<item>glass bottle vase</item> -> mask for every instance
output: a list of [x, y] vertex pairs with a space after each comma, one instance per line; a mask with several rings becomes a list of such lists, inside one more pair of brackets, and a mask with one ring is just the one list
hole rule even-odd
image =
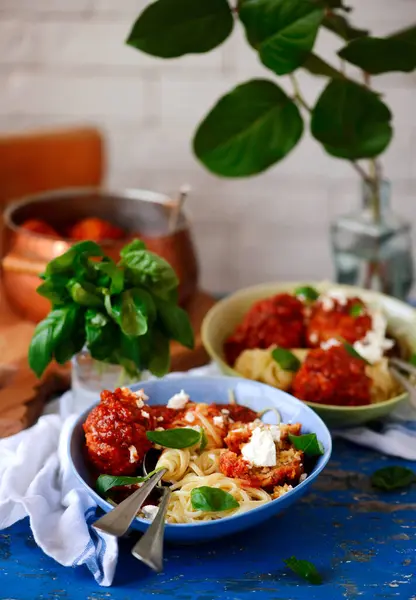
[[390, 184], [387, 180], [380, 183], [378, 198], [375, 197], [373, 188], [368, 182], [363, 181], [363, 204], [361, 210], [337, 218], [331, 225], [331, 241], [336, 273], [336, 279], [338, 283], [353, 285], [381, 292], [402, 299], [406, 299], [412, 286], [413, 278], [413, 265], [411, 241], [411, 223], [393, 213], [390, 204]]

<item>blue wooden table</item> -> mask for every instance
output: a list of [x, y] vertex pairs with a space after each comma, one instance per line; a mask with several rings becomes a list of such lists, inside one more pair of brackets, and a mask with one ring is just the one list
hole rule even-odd
[[[164, 573], [155, 575], [128, 554], [134, 539], [123, 540], [115, 582], [111, 588], [99, 588], [86, 568], [64, 568], [43, 554], [35, 544], [26, 519], [0, 534], [0, 599], [5, 600], [132, 600], [136, 598], [166, 600], [172, 598], [180, 600], [247, 600], [253, 597], [274, 600], [370, 600], [393, 599], [416, 600], [416, 488], [399, 493], [377, 493], [370, 487], [368, 475], [382, 466], [407, 463], [396, 459], [390, 459], [337, 440], [329, 467], [313, 486], [313, 491], [298, 504], [260, 527], [230, 538], [194, 547], [167, 547]], [[283, 566], [283, 559], [292, 556], [313, 561], [324, 576], [324, 585], [313, 586], [299, 579]]]

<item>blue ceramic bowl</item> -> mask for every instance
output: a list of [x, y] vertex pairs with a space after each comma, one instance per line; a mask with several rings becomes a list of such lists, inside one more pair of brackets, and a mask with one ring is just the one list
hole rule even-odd
[[[315, 432], [326, 450], [318, 459], [313, 470], [304, 481], [280, 498], [240, 515], [228, 517], [215, 521], [192, 524], [166, 524], [165, 540], [177, 543], [195, 543], [225, 536], [252, 527], [281, 512], [305, 494], [313, 482], [328, 462], [331, 452], [331, 437], [327, 427], [318, 415], [302, 402], [282, 391], [257, 382], [244, 379], [227, 377], [202, 377], [177, 376], [145, 382], [131, 387], [135, 390], [143, 388], [150, 399], [148, 404], [166, 404], [169, 398], [183, 388], [195, 402], [217, 403], [224, 404], [229, 403], [229, 390], [233, 389], [237, 403], [259, 411], [272, 407], [276, 407], [281, 414], [283, 422], [301, 422], [303, 433]], [[90, 409], [77, 418], [69, 437], [68, 450], [71, 465], [78, 479], [101, 508], [107, 513], [113, 507], [94, 491], [93, 484], [84, 455], [85, 440], [82, 425]], [[148, 527], [148, 522], [137, 517], [132, 524], [133, 528], [143, 531]], [[273, 415], [271, 411], [269, 423], [273, 423]]]

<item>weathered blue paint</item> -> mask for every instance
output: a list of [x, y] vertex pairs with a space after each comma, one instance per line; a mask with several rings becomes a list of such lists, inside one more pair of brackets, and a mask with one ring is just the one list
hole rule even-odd
[[[173, 598], [180, 600], [247, 600], [253, 598], [273, 600], [416, 600], [416, 488], [401, 493], [377, 494], [369, 484], [368, 475], [378, 468], [391, 464], [407, 464], [403, 461], [387, 458], [339, 441], [335, 445], [334, 455], [329, 467], [314, 486], [313, 491], [299, 503], [257, 529], [234, 537], [196, 546], [167, 548], [165, 572], [157, 576], [132, 558], [129, 551], [134, 539], [123, 540], [116, 580], [111, 588], [99, 588], [86, 569], [63, 568], [46, 556], [36, 547], [26, 520], [0, 533], [0, 599], [11, 600], [166, 600]], [[324, 575], [325, 583], [321, 586], [312, 586], [298, 579], [285, 568], [282, 560], [292, 555], [313, 561]]]

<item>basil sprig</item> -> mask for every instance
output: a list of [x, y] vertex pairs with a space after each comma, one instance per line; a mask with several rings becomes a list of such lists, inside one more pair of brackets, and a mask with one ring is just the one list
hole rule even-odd
[[134, 240], [122, 249], [120, 262], [116, 263], [104, 254], [102, 250], [95, 242], [85, 241], [74, 245], [67, 252], [48, 263], [37, 292], [51, 301], [52, 308], [48, 316], [36, 327], [29, 349], [29, 364], [39, 378], [53, 358], [62, 365], [85, 346], [95, 360], [121, 365], [130, 377], [138, 377], [145, 369], [160, 377], [170, 369], [170, 340], [174, 340], [191, 349], [194, 343], [193, 332], [187, 313], [178, 306], [178, 279], [172, 267], [162, 258], [148, 251], [141, 240]]
[[348, 354], [353, 357], [363, 361], [364, 362], [368, 365], [370, 365], [369, 361], [363, 357], [356, 351], [352, 345], [347, 342], [343, 341], [343, 345]]
[[318, 439], [315, 433], [305, 434], [298, 436], [289, 433], [288, 437], [290, 441], [296, 449], [304, 452], [304, 454], [311, 456], [318, 456], [324, 454], [324, 448], [322, 444]]
[[202, 486], [194, 489], [191, 492], [191, 503], [194, 510], [199, 510], [207, 512], [217, 512], [229, 510], [240, 507], [238, 501], [230, 494], [218, 488], [206, 486]]
[[364, 307], [360, 304], [358, 303], [356, 303], [352, 305], [349, 310], [349, 314], [354, 317], [358, 317], [362, 315], [365, 311]]
[[309, 562], [309, 561], [297, 559], [295, 556], [289, 558], [284, 560], [284, 562], [291, 570], [302, 578], [315, 585], [319, 585], [322, 584], [322, 577], [313, 563]]
[[300, 297], [305, 300], [311, 302], [313, 302], [317, 300], [320, 294], [319, 293], [316, 289], [310, 286], [301, 286], [297, 288], [296, 287], [295, 292], [294, 291], [295, 296]]
[[409, 363], [414, 366], [416, 366], [416, 353], [412, 353], [409, 359]]
[[172, 429], [160, 431], [147, 431], [146, 434], [148, 440], [154, 443], [166, 448], [181, 449], [190, 447], [202, 441], [202, 431], [198, 431], [190, 428], [178, 428], [176, 429]]
[[123, 476], [101, 475], [97, 478], [96, 485], [95, 484], [96, 490], [100, 495], [104, 496], [106, 492], [115, 487], [135, 485], [144, 482], [155, 474], [157, 471], [156, 469], [145, 476], [140, 476], [136, 477], [132, 476]]
[[416, 473], [409, 468], [400, 466], [391, 466], [382, 468], [374, 472], [371, 477], [371, 484], [378, 489], [385, 491], [393, 491], [397, 489], [409, 488], [412, 484], [416, 483]]
[[284, 348], [278, 347], [272, 350], [272, 357], [279, 365], [283, 370], [288, 371], [294, 372], [298, 370], [301, 365], [301, 361], [290, 351]]

